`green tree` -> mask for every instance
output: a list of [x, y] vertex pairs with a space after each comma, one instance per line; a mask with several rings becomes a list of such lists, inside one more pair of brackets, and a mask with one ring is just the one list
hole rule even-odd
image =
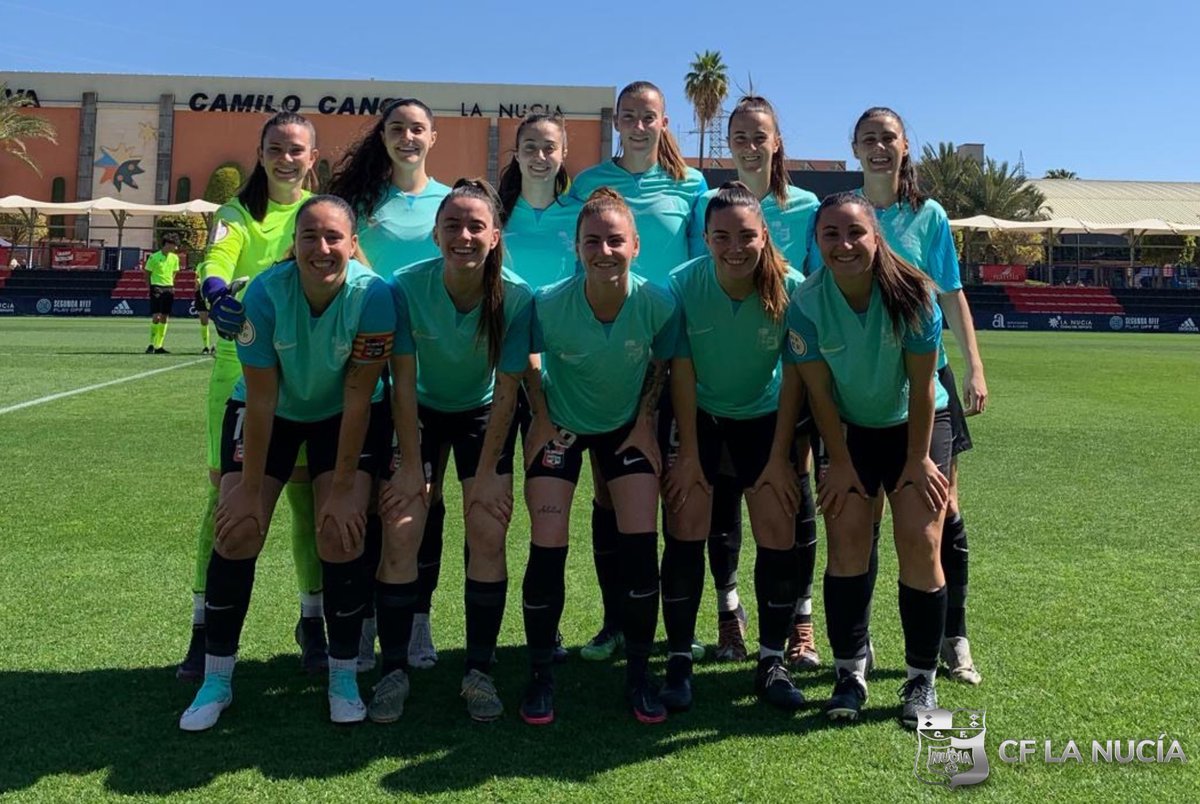
[[[30, 216], [26, 213], [0, 213], [0, 236], [17, 246], [28, 244], [30, 240]], [[33, 230], [33, 239], [35, 243], [47, 239], [49, 233], [48, 218], [43, 215], [38, 215]]]
[[28, 166], [41, 175], [40, 169], [27, 152], [26, 140], [43, 139], [57, 145], [57, 133], [55, 127], [47, 120], [21, 110], [32, 105], [32, 101], [22, 95], [8, 94], [6, 85], [0, 83], [0, 148]]
[[959, 153], [953, 142], [941, 142], [935, 148], [928, 144], [924, 146], [921, 158], [917, 165], [919, 179], [922, 189], [942, 205], [950, 218], [967, 217], [975, 213], [970, 211], [970, 185], [977, 180], [979, 166], [976, 161]]
[[1067, 169], [1059, 168], [1046, 170], [1043, 179], [1061, 179], [1074, 180], [1079, 178], [1076, 173]]
[[700, 133], [699, 150], [699, 167], [703, 169], [705, 156], [704, 143], [705, 131], [721, 110], [721, 106], [728, 93], [729, 83], [727, 67], [723, 62], [720, 52], [706, 50], [703, 54], [697, 53], [685, 78], [685, 93], [693, 106]]
[[1046, 217], [1045, 196], [1029, 183], [1023, 171], [1018, 168], [1011, 168], [1007, 162], [988, 158], [979, 168], [978, 173], [968, 187], [968, 207], [971, 215], [981, 214], [1008, 220], [1038, 220]]
[[243, 182], [243, 173], [239, 164], [232, 162], [227, 162], [216, 168], [210, 177], [204, 191], [203, 199], [212, 203], [224, 204], [234, 197]]

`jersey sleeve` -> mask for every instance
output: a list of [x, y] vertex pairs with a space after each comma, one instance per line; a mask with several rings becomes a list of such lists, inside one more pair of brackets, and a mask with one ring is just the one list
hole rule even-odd
[[707, 246], [704, 240], [704, 219], [710, 199], [708, 193], [703, 193], [696, 197], [689, 222], [688, 237], [688, 247], [689, 259], [707, 255]]
[[941, 342], [942, 328], [942, 314], [936, 300], [932, 300], [932, 311], [922, 319], [922, 324], [919, 329], [907, 328], [902, 341], [902, 346], [904, 350], [914, 354], [929, 354], [938, 350]]
[[794, 364], [809, 362], [822, 359], [817, 347], [818, 335], [815, 325], [810, 318], [801, 311], [799, 304], [794, 301], [788, 306], [787, 317], [787, 345], [783, 354], [784, 362]]
[[279, 364], [274, 347], [273, 338], [275, 322], [274, 308], [264, 283], [254, 281], [247, 290], [243, 299], [245, 310], [245, 321], [241, 331], [236, 338], [238, 358], [243, 365], [258, 368], [270, 368]]
[[156, 265], [160, 257], [160, 252], [154, 252], [148, 257], [146, 259], [143, 266], [143, 270], [152, 276]]
[[676, 345], [680, 334], [681, 320], [681, 311], [679, 306], [672, 297], [667, 297], [668, 305], [664, 304], [665, 319], [655, 334], [652, 344], [652, 352], [655, 359], [662, 360], [669, 360], [675, 356]]
[[247, 234], [244, 221], [237, 211], [227, 206], [217, 210], [205, 255], [197, 270], [202, 280], [211, 277], [217, 277], [228, 283], [232, 282], [241, 252], [247, 241]]
[[398, 355], [410, 355], [415, 354], [415, 343], [412, 333], [411, 319], [408, 308], [407, 296], [399, 281], [393, 278], [387, 284], [391, 293], [394, 311], [395, 326], [392, 353]]
[[365, 364], [384, 362], [391, 356], [396, 331], [396, 311], [388, 288], [382, 280], [376, 279], [368, 283], [359, 322], [358, 331], [354, 339], [351, 355], [351, 360], [356, 363]]
[[498, 367], [498, 371], [509, 374], [522, 374], [528, 365], [529, 355], [531, 351], [532, 298], [526, 297], [507, 324]]
[[539, 354], [545, 352], [544, 335], [538, 316], [538, 308], [536, 296], [530, 306], [530, 354]]
[[677, 277], [672, 275], [669, 286], [675, 300], [678, 320], [672, 358], [692, 358], [692, 352], [687, 332], [686, 313], [683, 302], [683, 292]]
[[944, 213], [937, 216], [929, 246], [929, 253], [927, 261], [928, 272], [938, 286], [940, 293], [948, 293], [963, 289], [960, 269], [953, 237], [947, 218]]

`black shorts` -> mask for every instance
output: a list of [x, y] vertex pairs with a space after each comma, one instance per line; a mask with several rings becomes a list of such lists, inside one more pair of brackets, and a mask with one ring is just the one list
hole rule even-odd
[[[885, 428], [870, 428], [844, 422], [843, 427], [847, 446], [854, 468], [869, 497], [875, 497], [881, 487], [889, 494], [894, 488], [903, 470], [907, 456], [908, 422]], [[952, 434], [950, 414], [948, 410], [940, 410], [935, 413], [929, 455], [934, 462], [945, 475], [949, 477]]]
[[[696, 412], [697, 439], [701, 469], [710, 484], [715, 483], [719, 475], [734, 476], [742, 489], [750, 488], [756, 483], [769, 459], [777, 418], [776, 412], [749, 419], [736, 419], [718, 416], [698, 408]], [[677, 420], [672, 416], [666, 426], [660, 426], [660, 447], [663, 453], [665, 465], [670, 466], [674, 464], [679, 448]]]
[[150, 290], [150, 310], [152, 315], [170, 315], [172, 310], [174, 299], [173, 287], [163, 286], [151, 285]]
[[601, 475], [607, 483], [621, 477], [638, 474], [654, 475], [654, 469], [647, 457], [639, 450], [631, 448], [616, 452], [633, 429], [634, 421], [610, 432], [597, 434], [577, 434], [559, 426], [555, 440], [539, 449], [526, 473], [526, 478], [541, 477], [554, 477], [577, 485], [583, 462], [584, 451], [590, 450], [595, 458]]
[[[447, 449], [453, 450], [457, 477], [460, 482], [474, 477], [477, 471], [492, 408], [490, 404], [472, 410], [456, 412], [443, 412], [422, 405], [418, 405], [418, 421], [421, 457], [427, 482], [434, 482], [434, 473]], [[496, 470], [497, 475], [513, 474], [514, 450], [517, 431], [516, 417], [506, 435]], [[400, 465], [394, 458], [394, 466]]]
[[956, 385], [956, 379], [949, 364], [937, 371], [938, 380], [948, 393], [948, 409], [951, 418], [952, 438], [952, 455], [956, 456], [961, 453], [970, 450], [973, 446], [964, 410]]
[[194, 306], [197, 314], [203, 313], [207, 313], [209, 309], [208, 305], [203, 295], [200, 284], [198, 282], [194, 294]]
[[[277, 416], [273, 419], [271, 438], [268, 450], [265, 474], [285, 484], [290, 478], [301, 446], [306, 445], [309, 476], [314, 478], [335, 468], [342, 413], [324, 419], [313, 422], [297, 422]], [[222, 429], [221, 446], [221, 475], [241, 471], [243, 467], [243, 426], [245, 403], [231, 399], [227, 403]], [[372, 405], [368, 430], [360, 456], [358, 468], [374, 477], [378, 476], [390, 456], [387, 446], [385, 417], [387, 406], [381, 402]]]

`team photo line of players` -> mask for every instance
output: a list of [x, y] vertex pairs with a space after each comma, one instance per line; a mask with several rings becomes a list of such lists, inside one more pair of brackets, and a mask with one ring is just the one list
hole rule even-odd
[[[979, 684], [966, 633], [967, 544], [957, 497], [957, 454], [971, 447], [964, 417], [985, 409], [987, 390], [946, 214], [919, 190], [902, 119], [888, 108], [870, 108], [855, 123], [852, 148], [864, 171], [863, 189], [823, 199], [789, 184], [776, 112], [763, 97], [744, 96], [729, 117], [729, 143], [739, 178], [713, 191], [683, 162], [657, 86], [637, 81], [619, 92], [614, 120], [621, 155], [568, 178], [566, 123], [553, 115], [525, 117], [498, 187], [466, 178], [449, 187], [428, 176], [424, 163], [437, 138], [432, 111], [415, 98], [393, 101], [337, 166], [327, 196], [306, 190], [318, 154], [314, 128], [303, 116], [280, 112], [263, 126], [255, 170], [237, 196], [218, 211], [200, 272], [200, 293], [220, 336], [207, 396], [210, 487], [198, 534], [191, 643], [177, 675], [203, 682], [179, 723], [188, 732], [211, 728], [232, 701], [232, 676], [259, 555], [279, 496], [288, 498], [300, 611], [295, 633], [304, 670], [327, 673], [330, 716], [334, 723], [399, 720], [416, 670], [436, 664], [430, 616], [443, 553], [445, 471], [452, 452], [463, 499], [466, 657], [460, 692], [472, 720], [495, 721], [505, 709], [490, 672], [510, 586], [504, 549], [514, 509], [513, 469], [520, 437], [531, 540], [520, 595], [531, 672], [517, 708], [524, 721], [539, 726], [556, 720], [554, 667], [568, 657], [560, 634], [571, 507], [586, 452], [593, 482], [592, 551], [600, 593], [599, 630], [578, 655], [597, 662], [625, 653], [624, 705], [640, 723], [658, 723], [693, 706], [693, 664], [705, 654], [695, 635], [707, 557], [717, 600], [717, 660], [745, 660], [747, 619], [737, 586], [744, 500], [754, 541], [759, 646], [753, 687], [764, 702], [791, 711], [806, 705], [790, 670], [819, 667], [812, 608], [818, 507], [826, 523], [828, 561], [821, 589], [836, 680], [823, 711], [833, 720], [856, 720], [866, 701], [874, 653], [869, 628], [884, 500], [891, 504], [906, 666], [900, 720], [912, 729], [919, 709], [935, 707], [938, 660], [957, 681]], [[942, 343], [943, 319], [954, 333], [966, 361], [962, 406]], [[661, 686], [648, 670], [661, 601], [668, 655]], [[364, 703], [356, 677], [378, 666], [378, 680]]]

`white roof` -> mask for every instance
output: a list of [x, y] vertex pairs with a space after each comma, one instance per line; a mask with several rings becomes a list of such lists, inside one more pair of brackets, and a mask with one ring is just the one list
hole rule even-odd
[[220, 205], [198, 199], [183, 203], [168, 205], [137, 204], [110, 197], [104, 197], [87, 201], [54, 203], [39, 201], [16, 195], [11, 195], [0, 198], [0, 210], [14, 210], [26, 212], [33, 210], [42, 215], [76, 215], [107, 211], [114, 214], [137, 215], [200, 214], [215, 212]]

